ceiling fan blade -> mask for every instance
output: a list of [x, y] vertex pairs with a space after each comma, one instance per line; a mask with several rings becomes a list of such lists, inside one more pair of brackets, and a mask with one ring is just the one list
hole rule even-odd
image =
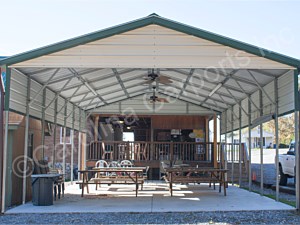
[[174, 82], [171, 80], [169, 80], [171, 79], [165, 76], [159, 76], [157, 79], [157, 81], [164, 84], [169, 84]]
[[169, 103], [169, 101], [167, 99], [163, 98], [157, 98], [156, 101], [158, 102]]

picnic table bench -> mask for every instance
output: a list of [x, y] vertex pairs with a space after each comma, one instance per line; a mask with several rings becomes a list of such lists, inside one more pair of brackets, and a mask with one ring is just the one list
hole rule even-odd
[[219, 192], [221, 192], [221, 188], [223, 185], [224, 194], [226, 197], [226, 186], [227, 182], [225, 179], [225, 174], [228, 170], [224, 169], [212, 168], [208, 168], [186, 167], [170, 167], [168, 168], [164, 168], [166, 173], [164, 177], [165, 181], [170, 184], [169, 185], [171, 196], [173, 196], [173, 183], [180, 183], [178, 184], [185, 183], [185, 184], [192, 183], [209, 183], [209, 187], [213, 183], [215, 190], [215, 183], [219, 183]]
[[[143, 171], [147, 168], [145, 167], [109, 167], [107, 168], [96, 168], [85, 170], [79, 170], [79, 171], [82, 175], [82, 181], [79, 181], [75, 183], [78, 184], [82, 185], [82, 192], [81, 197], [85, 196], [84, 195], [84, 190], [85, 186], [87, 189], [87, 193], [89, 193], [89, 189], [88, 185], [91, 184], [95, 184], [96, 186], [100, 184], [135, 184], [136, 186], [136, 197], [137, 197], [139, 185], [140, 183], [142, 188], [145, 180], [145, 178], [143, 175]], [[97, 175], [89, 180], [88, 175], [89, 171]]]

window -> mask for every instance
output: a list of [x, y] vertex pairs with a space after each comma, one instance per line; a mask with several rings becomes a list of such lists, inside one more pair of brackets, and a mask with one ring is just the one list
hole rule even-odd
[[[71, 144], [71, 139], [72, 135], [70, 135], [74, 132], [70, 129], [68, 128], [66, 128], [66, 144]], [[60, 129], [60, 144], [63, 144], [64, 142], [64, 129], [62, 126]]]

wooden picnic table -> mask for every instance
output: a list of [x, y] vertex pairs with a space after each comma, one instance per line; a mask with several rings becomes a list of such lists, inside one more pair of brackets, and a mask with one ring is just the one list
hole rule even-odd
[[165, 177], [165, 181], [170, 183], [169, 184], [169, 185], [171, 196], [173, 196], [173, 183], [209, 183], [210, 187], [212, 182], [214, 185], [214, 190], [215, 188], [215, 183], [219, 183], [219, 192], [221, 192], [221, 188], [223, 185], [224, 193], [225, 197], [226, 195], [226, 185], [225, 174], [229, 170], [223, 169], [214, 168], [192, 167], [187, 167], [185, 166], [181, 167], [175, 166], [177, 167], [173, 167], [165, 168], [166, 173]]
[[[136, 186], [136, 196], [137, 198], [139, 183], [143, 184], [144, 182], [144, 178], [145, 177], [141, 176], [146, 169], [146, 167], [104, 167], [102, 168], [96, 168], [84, 170], [79, 170], [79, 171], [82, 175], [82, 181], [76, 183], [82, 185], [82, 192], [81, 197], [83, 197], [84, 193], [84, 188], [87, 187], [87, 193], [89, 193], [88, 185], [91, 184], [96, 184], [96, 185], [105, 183], [106, 184], [135, 184]], [[110, 175], [98, 176], [89, 180], [88, 177], [88, 172], [92, 172], [96, 174], [109, 174], [114, 173], [111, 177]]]

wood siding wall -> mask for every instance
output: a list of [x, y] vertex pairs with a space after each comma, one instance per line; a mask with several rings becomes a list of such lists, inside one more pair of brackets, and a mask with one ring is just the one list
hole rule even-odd
[[167, 116], [161, 115], [157, 115], [152, 116], [152, 125], [153, 129], [205, 129], [205, 117], [201, 116], [193, 116], [173, 115], [165, 115]]
[[[12, 171], [10, 176], [7, 177], [7, 179], [11, 179], [9, 183], [11, 183], [11, 188], [6, 191], [11, 194], [11, 199], [10, 206], [22, 204], [22, 184], [23, 180], [20, 176], [20, 172], [17, 166], [19, 161], [18, 159], [23, 160], [24, 148], [25, 126], [25, 117], [21, 115], [15, 113], [9, 112], [9, 124], [16, 124], [18, 128], [14, 130], [10, 130], [12, 139], [8, 141], [11, 146], [11, 151], [12, 149], [11, 156], [11, 162], [9, 162], [8, 167], [10, 167]], [[30, 119], [29, 128], [29, 134], [33, 134], [33, 149], [38, 148], [41, 144], [41, 122], [38, 120]], [[26, 201], [31, 201], [31, 179], [29, 176], [27, 179], [27, 186]], [[36, 155], [37, 159], [41, 159], [42, 153], [41, 151], [38, 151]]]

